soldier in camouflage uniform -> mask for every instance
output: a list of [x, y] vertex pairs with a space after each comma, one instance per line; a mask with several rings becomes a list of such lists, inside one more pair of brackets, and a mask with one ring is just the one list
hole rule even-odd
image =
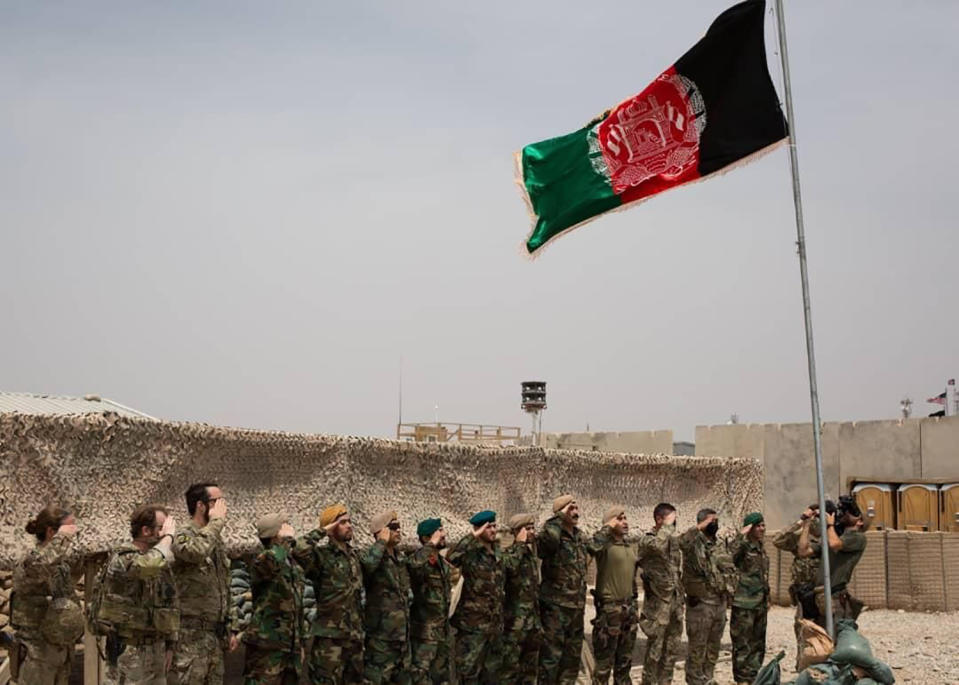
[[176, 533], [173, 545], [175, 560], [173, 568], [180, 600], [180, 638], [175, 651], [171, 670], [178, 685], [222, 685], [224, 670], [224, 649], [234, 650], [239, 641], [233, 630], [234, 617], [229, 589], [229, 563], [221, 533], [226, 521], [227, 505], [219, 487], [211, 482], [191, 485], [186, 494], [187, 509], [193, 519]]
[[647, 638], [647, 642], [643, 670], [643, 685], [667, 685], [672, 682], [674, 667], [682, 637], [684, 605], [682, 580], [682, 555], [679, 538], [675, 530], [676, 510], [670, 503], [659, 503], [654, 510], [654, 528], [639, 540], [639, 564], [643, 567], [644, 602], [639, 624]]
[[[794, 622], [794, 630], [797, 641], [797, 672], [799, 663], [800, 618], [802, 618], [802, 605], [798, 598], [802, 588], [813, 588], [817, 584], [820, 573], [821, 558], [817, 556], [804, 558], [799, 556], [798, 549], [799, 538], [804, 522], [815, 517], [818, 509], [818, 504], [814, 504], [805, 510], [798, 521], [782, 531], [778, 531], [773, 537], [773, 544], [779, 549], [792, 554], [791, 573], [789, 591], [791, 603], [796, 607]], [[814, 542], [818, 542], [819, 538], [818, 528], [814, 524], [810, 531]]]
[[743, 528], [730, 545], [730, 552], [740, 575], [739, 583], [733, 598], [733, 604], [730, 622], [730, 633], [733, 645], [733, 672], [735, 683], [752, 683], [762, 665], [765, 653], [766, 632], [769, 592], [769, 560], [763, 545], [765, 526], [761, 512], [752, 512], [743, 519]]
[[303, 598], [305, 581], [303, 571], [292, 557], [291, 548], [294, 541], [294, 532], [285, 514], [275, 513], [261, 517], [257, 522], [257, 535], [265, 549], [253, 561], [250, 568], [253, 611], [248, 625], [241, 636], [245, 646], [244, 685], [297, 685], [301, 671], [301, 650], [303, 646], [304, 607]]
[[401, 528], [395, 510], [373, 516], [370, 528], [376, 539], [375, 543], [364, 551], [360, 558], [363, 571], [366, 595], [364, 622], [365, 630], [365, 678], [372, 685], [409, 683], [410, 656], [409, 652], [410, 582], [405, 555], [397, 549], [401, 536]]
[[683, 556], [683, 586], [686, 593], [687, 612], [686, 616], [688, 648], [685, 666], [687, 685], [715, 685], [714, 674], [726, 621], [726, 608], [738, 581], [735, 568], [723, 542], [715, 538], [720, 524], [715, 511], [705, 507], [697, 513], [697, 524], [684, 533], [680, 539]]
[[514, 537], [513, 544], [504, 550], [502, 556], [505, 578], [503, 658], [500, 681], [506, 685], [535, 685], [537, 676], [539, 651], [542, 640], [542, 630], [537, 603], [539, 581], [537, 560], [535, 550], [535, 517], [527, 512], [513, 516], [509, 521], [509, 528]]
[[77, 530], [75, 518], [71, 513], [58, 507], [48, 506], [26, 526], [26, 531], [36, 537], [37, 545], [14, 570], [11, 624], [16, 629], [16, 639], [13, 649], [17, 650], [18, 682], [28, 685], [67, 685], [74, 648], [72, 642], [58, 644], [45, 637], [42, 627], [52, 597], [77, 599], [67, 556]]
[[320, 516], [320, 526], [298, 540], [293, 552], [294, 558], [301, 564], [314, 588], [316, 600], [316, 615], [312, 627], [313, 645], [308, 659], [309, 680], [316, 685], [361, 685], [363, 681], [363, 642], [364, 636], [362, 607], [363, 579], [359, 556], [350, 544], [353, 537], [352, 521], [345, 506], [338, 504], [326, 508]]
[[637, 598], [636, 571], [639, 560], [638, 544], [626, 540], [629, 529], [624, 507], [617, 506], [609, 509], [604, 516], [604, 525], [592, 538], [596, 547], [597, 573], [594, 594], [596, 614], [593, 624], [592, 639], [595, 668], [592, 681], [594, 685], [606, 685], [612, 673], [614, 685], [632, 684], [630, 674], [639, 620]]
[[483, 511], [474, 515], [470, 520], [474, 530], [458, 541], [450, 550], [447, 560], [462, 571], [463, 583], [460, 598], [451, 622], [456, 630], [455, 649], [455, 668], [459, 685], [499, 685], [502, 651], [504, 584], [504, 573], [500, 550], [497, 543], [495, 513], [491, 511]]
[[114, 549], [98, 579], [100, 585], [94, 589], [99, 605], [92, 619], [97, 633], [106, 635], [107, 671], [104, 683], [111, 685], [165, 685], [167, 674], [178, 637], [179, 609], [172, 567], [173, 558], [171, 547], [176, 528], [174, 520], [162, 506], [147, 505], [137, 509], [130, 518], [132, 542], [124, 543]]
[[451, 597], [451, 570], [447, 561], [440, 553], [446, 546], [446, 533], [439, 518], [428, 518], [417, 525], [417, 534], [422, 545], [408, 560], [408, 565], [413, 596], [410, 619], [411, 655], [411, 676], [414, 685], [447, 685], [451, 678], [449, 613]]
[[581, 662], [586, 585], [586, 574], [590, 542], [578, 527], [579, 506], [571, 495], [562, 495], [553, 501], [554, 516], [546, 521], [537, 540], [537, 553], [542, 561], [541, 568], [542, 579], [539, 592], [540, 616], [544, 634], [544, 643], [540, 650], [538, 677], [540, 685], [571, 685], [576, 682]]

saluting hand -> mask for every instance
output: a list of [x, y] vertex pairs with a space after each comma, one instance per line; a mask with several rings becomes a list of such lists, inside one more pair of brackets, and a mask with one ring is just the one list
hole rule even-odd
[[171, 516], [167, 516], [163, 523], [161, 527], [160, 534], [161, 538], [167, 535], [174, 536], [176, 532], [176, 525], [175, 518]]
[[74, 523], [72, 524], [65, 524], [60, 526], [57, 531], [57, 535], [60, 535], [68, 539], [72, 538], [77, 534], [78, 530], [78, 526]]
[[473, 536], [477, 538], [481, 537], [484, 532], [488, 529], [490, 523], [485, 523], [480, 526], [472, 531]]
[[225, 498], [218, 498], [209, 511], [209, 515], [211, 519], [218, 518], [224, 518], [227, 513], [227, 504]]
[[701, 531], [705, 530], [709, 525], [713, 521], [717, 520], [717, 514], [708, 514], [705, 519], [697, 524], [697, 528]]
[[388, 527], [384, 526], [381, 530], [376, 533], [376, 540], [388, 543], [390, 539], [391, 531]]
[[741, 534], [744, 536], [748, 535], [751, 530], [752, 530], [753, 526], [752, 524], [744, 526], [741, 530]]

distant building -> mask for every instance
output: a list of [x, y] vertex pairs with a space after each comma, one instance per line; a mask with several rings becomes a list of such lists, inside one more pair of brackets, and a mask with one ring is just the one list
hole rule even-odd
[[73, 415], [97, 413], [115, 413], [123, 416], [147, 418], [154, 418], [144, 413], [109, 399], [90, 394], [80, 397], [76, 397], [22, 393], [0, 392], [0, 414], [9, 413], [18, 413], [32, 415]]

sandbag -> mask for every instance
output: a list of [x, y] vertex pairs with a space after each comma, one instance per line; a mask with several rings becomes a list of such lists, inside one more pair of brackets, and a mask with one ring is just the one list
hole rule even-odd
[[830, 661], [835, 664], [857, 666], [865, 670], [869, 677], [883, 685], [892, 685], [895, 679], [889, 666], [873, 656], [872, 650], [868, 640], [858, 633], [857, 625], [853, 620], [842, 619], [837, 622], [836, 630], [837, 634], [835, 647], [830, 657]]
[[781, 674], [780, 663], [785, 655], [785, 651], [780, 651], [780, 653], [764, 666], [759, 672], [753, 681], [753, 685], [781, 685]]
[[815, 622], [805, 619], [799, 619], [800, 631], [797, 658], [797, 671], [802, 671], [812, 665], [826, 662], [834, 648], [834, 643], [826, 631]]

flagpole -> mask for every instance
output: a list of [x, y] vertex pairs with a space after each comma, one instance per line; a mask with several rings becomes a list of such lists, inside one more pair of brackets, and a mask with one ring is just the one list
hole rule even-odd
[[821, 425], [814, 348], [804, 226], [796, 140], [796, 131], [793, 107], [783, 5], [783, 0], [775, 0], [779, 44], [784, 84], [785, 105], [789, 129], [789, 150], [797, 234], [797, 247], [800, 265], [810, 397], [814, 438], [814, 444], [821, 530], [821, 543], [826, 629], [831, 638], [834, 634], [829, 557], [828, 531], [826, 520], [821, 434]]

